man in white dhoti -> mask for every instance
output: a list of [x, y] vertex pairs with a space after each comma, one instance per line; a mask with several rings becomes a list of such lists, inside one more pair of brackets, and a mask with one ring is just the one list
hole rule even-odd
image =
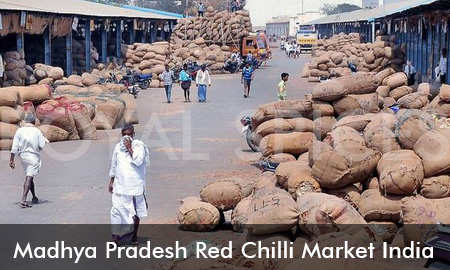
[[108, 189], [112, 196], [111, 220], [112, 228], [112, 241], [118, 244], [120, 240], [127, 238], [131, 236], [131, 245], [139, 245], [137, 233], [139, 228], [140, 219], [146, 217], [148, 207], [145, 196], [146, 190], [146, 168], [149, 164], [149, 151], [147, 146], [141, 141], [133, 138], [135, 134], [133, 125], [127, 124], [122, 130], [122, 137], [120, 142], [115, 146], [112, 158], [112, 162], [110, 172], [110, 183]]
[[35, 118], [33, 114], [28, 114], [25, 119], [26, 123], [23, 127], [19, 128], [15, 134], [12, 147], [10, 161], [10, 167], [15, 170], [15, 156], [19, 156], [25, 172], [26, 176], [23, 188], [23, 195], [20, 201], [21, 208], [28, 208], [32, 207], [26, 201], [29, 190], [31, 191], [33, 204], [38, 204], [38, 199], [35, 193], [34, 177], [38, 175], [42, 164], [40, 154], [40, 152], [48, 141], [43, 135], [41, 131], [35, 126]]

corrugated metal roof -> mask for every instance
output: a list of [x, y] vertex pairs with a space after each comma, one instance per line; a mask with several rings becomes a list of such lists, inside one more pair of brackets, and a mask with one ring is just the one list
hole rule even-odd
[[163, 11], [155, 9], [145, 8], [134, 6], [126, 5], [121, 6], [124, 8], [136, 10], [144, 12], [148, 12], [152, 13], [166, 16], [170, 16], [178, 18], [182, 18], [184, 17], [183, 14], [174, 13], [170, 12]]
[[328, 16], [320, 19], [305, 23], [303, 24], [322, 24], [341, 23], [352, 22], [371, 21], [408, 10], [422, 5], [429, 5], [440, 0], [408, 0], [406, 1], [400, 1], [393, 3], [385, 5], [380, 6], [373, 9], [363, 9], [351, 12], [344, 13]]
[[120, 7], [86, 1], [76, 0], [0, 0], [0, 10], [22, 11], [51, 13], [65, 15], [74, 15], [92, 17], [119, 18], [158, 19], [173, 20], [177, 19], [177, 17], [139, 11]]

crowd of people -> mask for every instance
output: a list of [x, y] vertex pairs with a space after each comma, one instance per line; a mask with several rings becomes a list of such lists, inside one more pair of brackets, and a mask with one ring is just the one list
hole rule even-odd
[[294, 40], [287, 40], [282, 39], [280, 43], [280, 46], [281, 50], [285, 51], [286, 54], [288, 58], [293, 58], [293, 59], [301, 57], [300, 56], [301, 52], [301, 48], [299, 44]]

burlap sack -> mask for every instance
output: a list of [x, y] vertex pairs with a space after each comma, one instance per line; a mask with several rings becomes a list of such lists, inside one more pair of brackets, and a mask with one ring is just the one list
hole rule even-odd
[[189, 200], [182, 203], [178, 211], [178, 220], [183, 229], [190, 231], [203, 232], [211, 231], [219, 225], [220, 221], [220, 215], [219, 210], [212, 205], [208, 203], [194, 200]]
[[58, 67], [52, 67], [49, 72], [49, 77], [56, 81], [57, 80], [63, 79], [64, 75], [64, 72], [62, 68]]
[[16, 132], [19, 127], [15, 125], [7, 123], [1, 122], [0, 123], [0, 138], [1, 140], [8, 139], [13, 139]]
[[311, 115], [312, 111], [312, 104], [310, 101], [295, 100], [291, 101], [282, 101], [265, 104], [258, 107], [253, 117], [252, 122], [253, 130], [256, 130], [257, 126], [266, 121], [271, 119], [280, 118], [292, 118], [307, 117]]
[[295, 118], [291, 119], [286, 119], [287, 122], [291, 125], [293, 129], [291, 130], [294, 132], [313, 132], [314, 126], [314, 124], [312, 120], [305, 118]]
[[372, 117], [371, 115], [356, 115], [352, 116], [349, 116], [341, 118], [340, 120], [335, 123], [334, 128], [342, 127], [345, 126], [350, 127], [360, 132], [362, 132], [371, 121]]
[[40, 104], [36, 109], [36, 117], [40, 120], [42, 125], [51, 125], [56, 126], [61, 128], [69, 133], [68, 140], [79, 140], [80, 138], [76, 127], [75, 122], [71, 113], [67, 108], [63, 107], [54, 107], [49, 104]]
[[13, 140], [11, 139], [1, 139], [0, 142], [0, 151], [10, 151], [12, 148]]
[[450, 102], [450, 85], [446, 84], [442, 84], [440, 88], [439, 95], [439, 99], [444, 102]]
[[234, 231], [237, 232], [244, 232], [248, 217], [247, 214], [251, 204], [252, 199], [253, 198], [249, 196], [241, 200], [236, 206], [233, 210], [231, 214], [231, 223]]
[[276, 188], [277, 180], [275, 173], [267, 171], [265, 172], [264, 172], [256, 179], [254, 187], [254, 192], [258, 191], [262, 189], [272, 189]]
[[97, 130], [109, 130], [113, 129], [117, 120], [119, 116], [119, 111], [120, 109], [116, 106], [112, 104], [108, 104], [104, 103], [106, 104], [99, 104], [97, 105], [97, 109], [95, 117], [92, 121], [93, 124]]
[[344, 88], [347, 94], [351, 94], [355, 95], [372, 93], [376, 91], [377, 87], [381, 84], [381, 81], [378, 81], [375, 76], [371, 73], [358, 73], [351, 76], [342, 77], [335, 79], [336, 82], [341, 84]]
[[429, 131], [434, 128], [434, 122], [429, 114], [418, 110], [409, 110], [400, 115], [396, 114], [399, 117], [398, 124], [396, 127], [395, 133], [398, 138], [402, 148], [407, 149], [413, 149], [415, 144], [420, 137]]
[[386, 195], [388, 194], [383, 195], [378, 189], [368, 189], [361, 194], [361, 199], [359, 207], [359, 211], [365, 220], [386, 220], [395, 222], [399, 222], [401, 217], [401, 201], [404, 196]]
[[395, 129], [395, 126], [398, 120], [396, 116], [392, 114], [384, 113], [380, 113], [375, 115], [371, 118], [371, 122], [366, 126], [366, 130], [368, 129], [372, 129], [373, 127], [382, 125], [392, 131], [396, 130]]
[[377, 177], [369, 177], [368, 179], [363, 182], [363, 189], [365, 190], [370, 189], [374, 189], [379, 190], [379, 182]]
[[51, 142], [55, 142], [64, 141], [68, 140], [69, 136], [69, 133], [63, 129], [55, 126], [49, 125], [42, 125], [38, 127], [41, 132], [43, 133], [44, 137], [48, 139]]
[[450, 172], [450, 129], [438, 129], [436, 130], [431, 130], [427, 132], [422, 136], [418, 139], [414, 146], [414, 151], [422, 160], [425, 176], [425, 177], [429, 177], [446, 173]]
[[67, 78], [66, 82], [68, 85], [72, 85], [82, 87], [84, 86], [82, 82], [82, 77], [78, 75], [71, 75]]
[[312, 100], [312, 105], [314, 117], [325, 116], [334, 116], [335, 114], [333, 106], [330, 103], [322, 101], [316, 100]]
[[86, 140], [97, 140], [98, 136], [97, 131], [90, 118], [88, 110], [86, 106], [82, 104], [73, 104], [68, 108], [72, 114], [78, 133], [81, 139]]
[[384, 154], [378, 163], [377, 168], [379, 176], [380, 189], [389, 194], [400, 195], [410, 195], [416, 192], [424, 178], [423, 166], [420, 158], [411, 150], [397, 150]]
[[275, 233], [289, 231], [295, 228], [298, 221], [299, 214], [298, 207], [288, 192], [277, 188], [273, 189], [261, 189], [253, 194], [251, 203], [248, 214], [247, 228], [253, 235], [262, 235]]
[[415, 226], [404, 226], [404, 233], [405, 243], [409, 243], [412, 241], [420, 242], [425, 234], [429, 232], [430, 226], [419, 226], [427, 224], [433, 225], [437, 223], [450, 224], [450, 215], [448, 215], [450, 208], [450, 198], [436, 199], [428, 199], [421, 196], [416, 196], [414, 197], [407, 197], [401, 200], [401, 204], [403, 224], [408, 225], [412, 224]]
[[365, 129], [364, 133], [364, 137], [367, 147], [380, 152], [383, 154], [387, 153], [391, 151], [401, 150], [400, 146], [396, 139], [394, 132], [390, 129], [383, 125], [380, 124], [376, 126], [371, 125], [371, 126]]
[[22, 101], [31, 101], [35, 104], [39, 104], [44, 101], [52, 98], [51, 94], [51, 90], [49, 86], [47, 85], [31, 85], [33, 86], [19, 87], [13, 87], [10, 89], [12, 89], [16, 90], [20, 94]]
[[314, 133], [308, 132], [295, 132], [287, 134], [271, 134], [263, 138], [260, 143], [261, 154], [265, 157], [279, 153], [287, 153], [295, 155], [299, 155], [303, 153], [308, 151], [308, 148], [313, 141], [316, 140]]
[[[381, 157], [381, 153], [361, 146], [355, 146], [346, 142], [344, 146], [341, 146], [342, 150], [339, 151], [333, 150], [324, 151], [317, 156], [312, 167], [314, 177], [319, 183], [323, 187], [331, 189], [341, 188], [351, 184], [361, 182], [371, 175], [376, 168], [378, 162]], [[351, 147], [351, 149], [347, 151], [346, 147]]]
[[376, 80], [380, 82], [383, 82], [385, 78], [386, 78], [396, 73], [395, 72], [392, 68], [388, 68], [381, 71], [376, 74], [375, 75]]
[[308, 162], [311, 168], [312, 168], [316, 160], [323, 152], [333, 150], [333, 148], [328, 144], [318, 141], [313, 141], [308, 150]]
[[366, 147], [364, 139], [358, 131], [353, 128], [346, 126], [339, 126], [341, 127], [336, 127], [333, 131], [328, 134], [324, 141], [325, 142], [334, 147], [334, 149], [339, 151], [342, 150], [346, 151], [350, 149], [348, 146], [355, 146], [359, 148], [362, 147]]
[[[316, 237], [328, 233], [341, 231], [351, 233], [359, 226], [352, 226], [356, 224], [366, 224], [365, 220], [361, 216], [356, 209], [342, 199], [335, 196], [322, 193], [308, 193], [298, 198], [297, 205], [300, 213], [299, 218], [299, 228], [305, 233]], [[332, 226], [322, 226], [327, 224]]]
[[347, 186], [342, 188], [336, 189], [328, 189], [324, 191], [325, 193], [336, 196], [337, 197], [342, 199], [348, 203], [356, 209], [358, 209], [360, 204], [361, 197], [361, 193], [359, 189], [354, 185], [349, 185]]
[[382, 82], [383, 85], [386, 85], [393, 89], [403, 86], [407, 85], [407, 78], [406, 74], [402, 72], [398, 72], [385, 78]]
[[253, 134], [253, 140], [258, 146], [263, 137], [272, 134], [286, 133], [291, 131], [294, 129], [290, 123], [284, 119], [272, 119], [267, 121], [266, 121], [259, 125], [258, 126]]
[[336, 119], [333, 117], [325, 116], [327, 117], [321, 117], [317, 119], [314, 120], [314, 131], [313, 131], [316, 136], [318, 140], [322, 140], [326, 137], [328, 133], [332, 131], [336, 123]]
[[389, 93], [389, 97], [394, 98], [392, 99], [398, 100], [403, 97], [407, 95], [412, 93], [413, 89], [411, 87], [407, 86], [402, 86], [395, 88], [390, 88], [392, 89]]
[[363, 114], [366, 113], [375, 113], [379, 112], [378, 101], [378, 95], [375, 93], [371, 94], [357, 95], [348, 95], [334, 102], [333, 103], [333, 107], [335, 112], [339, 115], [343, 113], [348, 111], [352, 111], [361, 110]]
[[293, 161], [280, 164], [277, 168], [275, 172], [277, 179], [278, 184], [290, 193], [294, 200], [297, 198], [297, 197], [309, 192], [321, 192], [320, 186], [314, 178], [313, 178], [311, 169], [307, 163], [297, 161]]
[[6, 106], [15, 108], [19, 100], [19, 95], [15, 88], [11, 87], [7, 87], [5, 88], [0, 88], [0, 106]]
[[416, 92], [416, 93], [409, 94], [402, 97], [397, 100], [398, 105], [399, 103], [400, 108], [413, 109], [420, 109], [427, 105], [429, 101], [428, 97], [429, 96], [420, 92]]
[[334, 101], [342, 97], [347, 94], [346, 90], [344, 87], [344, 85], [338, 82], [334, 81], [328, 81], [330, 82], [326, 82], [318, 84], [313, 88], [312, 95], [313, 99], [315, 99], [323, 101], [330, 101], [328, 102]]
[[124, 121], [127, 123], [136, 124], [140, 123], [139, 122], [137, 107], [136, 101], [133, 95], [127, 93], [123, 93], [118, 97], [124, 101], [126, 105], [124, 113]]
[[24, 116], [21, 110], [12, 108], [13, 107], [1, 106], [0, 107], [0, 122], [15, 124], [20, 121], [23, 120], [23, 116]]
[[290, 154], [284, 153], [278, 153], [280, 154], [275, 154], [271, 156], [270, 156], [266, 159], [272, 163], [278, 164], [291, 161], [296, 161], [296, 157]]
[[436, 199], [450, 197], [450, 176], [448, 175], [440, 175], [438, 176], [430, 177], [423, 180], [420, 191], [420, 194], [425, 197], [431, 199]]
[[97, 79], [94, 75], [84, 72], [81, 77], [81, 81], [84, 86], [89, 87], [93, 85], [97, 84]]
[[389, 96], [390, 91], [390, 87], [388, 86], [379, 86], [376, 91], [380, 99], [380, 97], [381, 97], [385, 98]]
[[253, 189], [253, 181], [244, 180], [239, 178], [231, 178], [227, 179], [216, 180], [212, 181], [204, 186], [200, 192], [200, 197], [202, 201], [207, 202], [211, 204], [217, 208], [222, 211], [226, 211], [232, 209], [244, 198], [250, 195]]

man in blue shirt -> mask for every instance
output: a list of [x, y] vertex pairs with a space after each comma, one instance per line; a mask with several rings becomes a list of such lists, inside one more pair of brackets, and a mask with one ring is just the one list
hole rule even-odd
[[249, 96], [250, 91], [251, 83], [254, 78], [254, 70], [251, 66], [249, 62], [246, 62], [246, 64], [242, 71], [241, 82], [241, 84], [244, 84], [244, 98], [248, 98]]

